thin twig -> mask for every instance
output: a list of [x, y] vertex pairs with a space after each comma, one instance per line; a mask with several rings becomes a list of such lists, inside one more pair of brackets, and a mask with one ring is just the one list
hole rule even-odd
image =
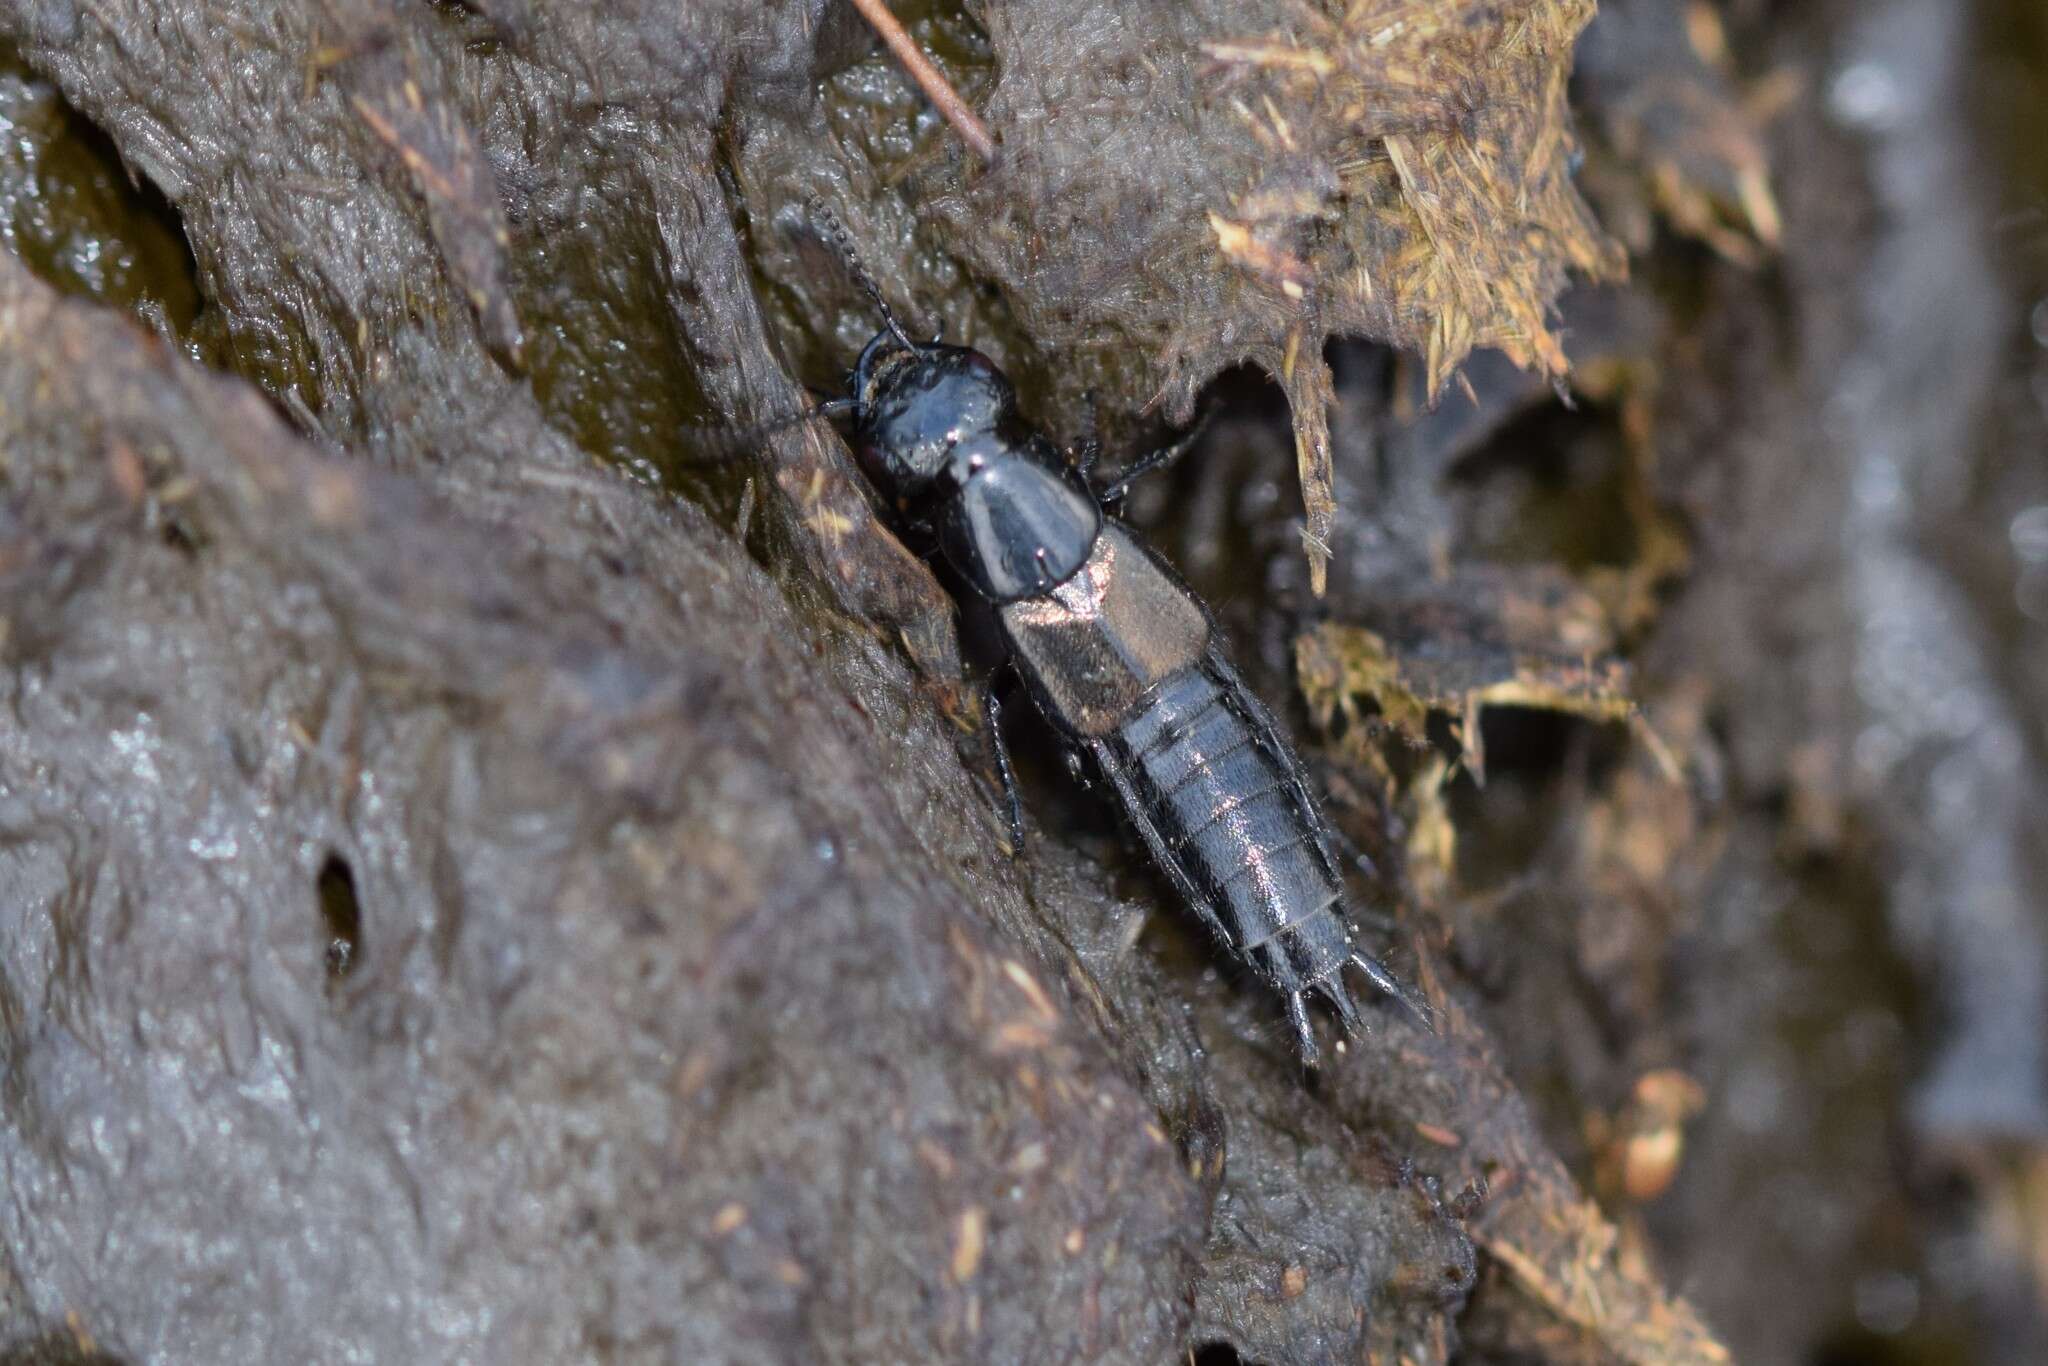
[[987, 126], [960, 96], [887, 8], [884, 0], [853, 0], [854, 5], [878, 33], [925, 95], [975, 153], [987, 164], [995, 159], [995, 145]]

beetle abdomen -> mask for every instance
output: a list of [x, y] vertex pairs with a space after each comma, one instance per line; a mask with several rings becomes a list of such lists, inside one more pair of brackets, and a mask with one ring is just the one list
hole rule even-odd
[[1294, 758], [1235, 672], [1213, 652], [1162, 683], [1150, 702], [1098, 745], [1098, 753], [1154, 854], [1217, 937], [1295, 1004], [1307, 992], [1321, 990], [1348, 1024], [1357, 1018], [1338, 978], [1353, 952], [1342, 910], [1344, 890]]

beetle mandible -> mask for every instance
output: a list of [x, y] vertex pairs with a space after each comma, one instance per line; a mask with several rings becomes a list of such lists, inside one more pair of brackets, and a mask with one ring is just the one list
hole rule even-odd
[[[847, 393], [804, 416], [847, 417], [858, 462], [903, 531], [936, 544], [968, 591], [993, 613], [1004, 647], [1038, 709], [1063, 738], [1093, 761], [1157, 864], [1217, 941], [1281, 995], [1306, 1064], [1318, 1053], [1305, 1002], [1321, 995], [1349, 1032], [1362, 1024], [1341, 977], [1351, 967], [1430, 1025], [1428, 1008], [1376, 958], [1355, 948], [1331, 832], [1293, 746], [1231, 663], [1210, 611], [1169, 566], [1109, 510], [1119, 506], [1132, 478], [1176, 456], [1187, 442], [1139, 460], [1116, 482], [1102, 487], [1018, 414], [1015, 389], [989, 357], [969, 347], [914, 341], [890, 309], [835, 216], [814, 202], [810, 214], [884, 321], [857, 358]], [[1014, 777], [1000, 730], [1000, 708], [993, 685], [984, 694], [985, 715], [1016, 838], [1022, 830]]]

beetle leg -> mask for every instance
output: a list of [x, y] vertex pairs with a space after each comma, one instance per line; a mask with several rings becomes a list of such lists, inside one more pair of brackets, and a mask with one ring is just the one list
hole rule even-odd
[[1127, 466], [1115, 480], [1096, 489], [1097, 500], [1113, 515], [1119, 515], [1131, 488], [1137, 480], [1171, 463], [1196, 444], [1207, 428], [1209, 419], [1206, 413], [1188, 433], [1176, 442], [1148, 453]]
[[1096, 391], [1091, 388], [1083, 393], [1088, 419], [1086, 429], [1078, 436], [1069, 448], [1068, 454], [1075, 468], [1092, 487], [1092, 474], [1101, 454], [1101, 444], [1099, 440], [1099, 419]]
[[1363, 953], [1354, 953], [1349, 960], [1376, 988], [1395, 999], [1429, 1032], [1436, 1032], [1434, 1013], [1429, 1006], [1420, 996], [1398, 980], [1387, 968], [1376, 959]]
[[1001, 728], [1001, 703], [997, 696], [997, 679], [991, 678], [983, 689], [984, 722], [989, 736], [997, 771], [1004, 793], [1011, 836], [1011, 858], [1021, 857], [1024, 846], [1024, 838], [1020, 799], [1008, 750]]
[[1090, 479], [1101, 455], [1101, 445], [1098, 439], [1091, 434], [1076, 439], [1069, 449], [1069, 456], [1075, 468], [1085, 480]]

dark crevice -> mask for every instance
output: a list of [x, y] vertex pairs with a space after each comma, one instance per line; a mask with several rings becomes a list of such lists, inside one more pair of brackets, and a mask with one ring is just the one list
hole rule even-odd
[[329, 982], [339, 982], [353, 971], [361, 945], [361, 910], [351, 866], [337, 853], [329, 853], [316, 879], [316, 892], [326, 940], [325, 960]]
[[0, 133], [6, 134], [0, 159], [0, 239], [37, 274], [59, 290], [135, 313], [152, 330], [186, 335], [203, 304], [196, 261], [178, 211], [156, 185], [124, 159], [110, 134], [75, 108], [9, 44], [0, 44]]
[[0, 1349], [0, 1366], [126, 1366], [124, 1360], [101, 1349], [75, 1331], [53, 1331], [43, 1336]]
[[1504, 705], [1485, 708], [1480, 719], [1488, 778], [1515, 776], [1541, 782], [1585, 764], [1596, 775], [1626, 752], [1627, 735], [1625, 729], [1561, 712]]
[[1915, 1344], [1911, 1338], [1877, 1332], [1858, 1326], [1850, 1326], [1830, 1335], [1808, 1356], [1808, 1366], [1906, 1366], [1928, 1360], [1922, 1353], [1923, 1344]]
[[1463, 541], [1491, 558], [1510, 563], [1555, 562], [1574, 568], [1630, 565], [1639, 553], [1637, 515], [1629, 482], [1639, 477], [1632, 465], [1617, 409], [1586, 402], [1574, 410], [1542, 405], [1506, 424], [1483, 445], [1458, 460], [1447, 473], [1448, 482], [1462, 493]]

